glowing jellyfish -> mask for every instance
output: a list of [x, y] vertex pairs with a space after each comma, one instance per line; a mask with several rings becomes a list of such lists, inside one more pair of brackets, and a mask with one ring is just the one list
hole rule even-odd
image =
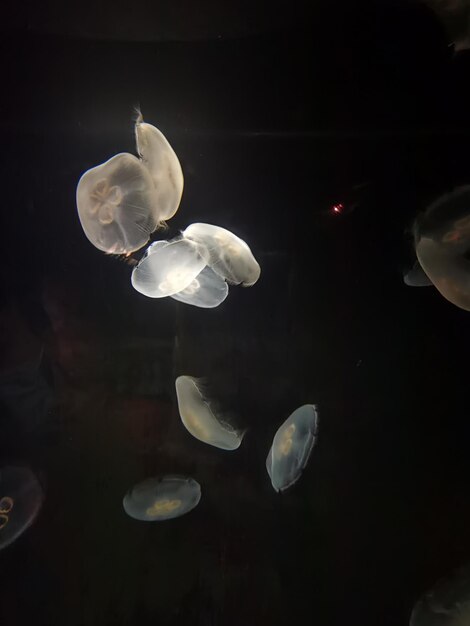
[[152, 245], [137, 266], [133, 269], [131, 280], [133, 287], [142, 294], [152, 298], [160, 298], [173, 295], [186, 289], [198, 275], [206, 265], [205, 250], [195, 242], [183, 238], [167, 242], [157, 242], [157, 245]]
[[168, 220], [175, 214], [179, 206], [183, 192], [184, 180], [182, 170], [178, 158], [164, 135], [153, 125], [143, 122], [143, 118], [140, 112], [135, 125], [137, 150], [144, 164], [152, 178], [156, 192], [156, 204], [160, 220]]
[[410, 621], [410, 626], [468, 626], [470, 622], [470, 566], [466, 565], [449, 576], [441, 580], [430, 590], [423, 595], [414, 606]]
[[158, 226], [162, 219], [157, 210], [157, 197], [153, 181], [147, 169], [137, 157], [126, 153], [120, 153], [104, 163], [85, 172], [80, 179], [77, 187], [76, 198], [79, 217], [85, 234], [94, 246], [108, 254], [126, 254], [138, 250], [148, 242], [149, 236]]
[[254, 285], [259, 278], [261, 270], [248, 245], [241, 239], [226, 229], [209, 224], [201, 223], [194, 223], [187, 227], [183, 233], [184, 237], [204, 245], [210, 254], [207, 263], [214, 271], [231, 284], [241, 284], [246, 287]]
[[194, 479], [188, 477], [168, 475], [160, 478], [150, 478], [134, 486], [125, 496], [123, 500], [123, 506], [126, 513], [131, 517], [140, 521], [163, 521], [179, 517], [189, 512], [197, 506], [201, 497], [201, 487]]
[[266, 461], [266, 466], [274, 489], [279, 492], [287, 489], [297, 482], [307, 464], [317, 436], [319, 419], [316, 405], [304, 405], [294, 411], [290, 416], [281, 426], [276, 433]]
[[417, 259], [411, 269], [406, 272], [403, 277], [404, 282], [407, 286], [416, 287], [421, 287], [432, 286], [432, 283], [422, 268], [418, 260]]
[[235, 450], [240, 446], [244, 433], [233, 428], [215, 416], [208, 402], [203, 396], [201, 384], [194, 378], [187, 376], [181, 376], [176, 379], [175, 384], [179, 411], [182, 422], [188, 431], [197, 439], [212, 446], [227, 450]]
[[191, 283], [187, 288], [171, 296], [174, 299], [184, 303], [203, 308], [215, 308], [225, 300], [228, 294], [228, 285], [224, 280], [209, 267], [205, 267]]
[[29, 469], [22, 467], [5, 467], [0, 470], [0, 550], [12, 543], [33, 523], [37, 516], [44, 499], [43, 492], [35, 476]]
[[470, 248], [470, 186], [457, 188], [452, 192], [441, 197], [430, 206], [423, 215], [418, 217], [415, 223], [415, 243], [416, 253], [420, 264], [428, 277], [444, 298], [460, 308], [470, 311], [470, 260], [467, 253]]

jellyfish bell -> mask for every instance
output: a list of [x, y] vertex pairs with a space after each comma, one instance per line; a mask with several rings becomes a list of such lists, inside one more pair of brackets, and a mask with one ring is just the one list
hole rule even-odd
[[438, 582], [417, 601], [413, 609], [410, 620], [410, 626], [468, 626], [470, 622], [470, 567], [468, 564]]
[[470, 186], [463, 186], [437, 199], [415, 222], [415, 247], [418, 260], [425, 273], [444, 298], [460, 308], [470, 312]]
[[141, 158], [142, 162], [147, 169], [153, 181], [156, 193], [156, 205], [160, 220], [167, 220], [174, 216], [179, 206], [183, 192], [184, 182], [183, 173], [178, 159], [173, 149], [163, 134], [154, 126], [143, 121], [142, 115], [139, 110], [135, 125], [135, 131], [137, 151]]
[[241, 284], [246, 287], [254, 285], [259, 278], [261, 271], [260, 267], [249, 247], [244, 241], [231, 232], [221, 227], [203, 223], [193, 223], [183, 231], [183, 236], [188, 239], [204, 245], [209, 253], [208, 266], [230, 284]]
[[174, 299], [181, 302], [202, 308], [214, 308], [221, 304], [227, 297], [229, 288], [226, 282], [207, 265], [193, 280], [185, 289], [171, 296]]
[[44, 498], [42, 488], [32, 471], [24, 467], [5, 467], [0, 469], [0, 550], [8, 546], [21, 536], [34, 522], [42, 505]]
[[174, 475], [147, 479], [130, 489], [123, 499], [123, 506], [126, 513], [131, 517], [140, 521], [163, 521], [179, 517], [189, 512], [197, 506], [201, 497], [201, 489], [199, 483], [192, 478]]
[[149, 236], [159, 225], [161, 218], [157, 211], [157, 198], [153, 181], [147, 169], [137, 157], [127, 153], [120, 153], [104, 163], [88, 170], [81, 177], [77, 186], [76, 199], [79, 217], [83, 229], [90, 242], [98, 249], [109, 254], [127, 254], [138, 250], [148, 242]]
[[132, 272], [131, 281], [134, 288], [145, 296], [153, 298], [160, 298], [173, 295], [186, 289], [198, 275], [206, 265], [206, 252], [204, 248], [192, 241], [183, 238], [164, 242], [156, 242], [156, 245], [152, 245]]
[[408, 286], [415, 287], [421, 287], [432, 286], [432, 283], [422, 268], [418, 260], [416, 260], [412, 267], [408, 271], [404, 273], [403, 278], [404, 283]]
[[179, 413], [184, 426], [197, 439], [212, 446], [227, 450], [236, 450], [240, 445], [244, 435], [243, 431], [236, 430], [215, 415], [208, 401], [204, 396], [201, 383], [192, 377], [186, 376], [181, 376], [176, 379], [175, 384]]
[[266, 460], [266, 467], [274, 489], [283, 492], [297, 482], [306, 466], [317, 437], [319, 420], [317, 407], [313, 405], [303, 405], [294, 411], [290, 416], [280, 427], [276, 433]]

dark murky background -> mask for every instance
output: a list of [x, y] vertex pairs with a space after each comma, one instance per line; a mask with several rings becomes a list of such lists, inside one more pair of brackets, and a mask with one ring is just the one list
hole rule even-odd
[[[2, 246], [0, 332], [0, 465], [29, 464], [43, 482], [47, 498], [35, 525], [0, 555], [0, 624], [48, 626], [313, 624], [370, 626], [407, 624], [413, 603], [437, 578], [470, 558], [468, 350], [470, 346], [469, 316], [431, 290], [405, 287], [401, 274], [413, 259], [409, 230], [415, 213], [454, 185], [470, 182], [467, 83], [470, 53], [453, 58], [441, 23], [420, 4], [335, 3], [309, 10], [302, 6], [218, 8], [207, 2], [207, 23], [195, 8], [168, 13], [152, 43], [148, 19], [142, 43], [131, 17], [127, 40], [103, 7], [96, 28], [91, 7], [30, 9], [5, 21], [1, 43], [4, 88], [1, 104]], [[131, 267], [94, 249], [82, 232], [75, 208], [75, 187], [81, 172], [122, 151], [134, 152], [131, 108], [139, 103], [147, 120], [163, 130], [179, 157], [186, 177], [183, 200], [165, 238], [195, 221], [215, 223], [235, 231], [249, 243], [262, 266], [262, 278], [253, 289], [234, 288], [219, 309], [202, 310], [167, 299], [151, 301], [130, 287]], [[224, 452], [195, 441], [179, 422], [173, 381], [180, 373], [207, 378], [221, 403], [249, 431], [238, 452]], [[296, 406], [310, 402], [320, 404], [321, 434], [305, 474], [295, 488], [281, 496], [272, 491], [264, 462], [275, 430]], [[202, 484], [202, 501], [192, 513], [166, 524], [143, 524], [125, 516], [121, 498], [133, 483], [160, 473], [188, 473]], [[351, 211], [338, 217], [329, 211], [339, 201]]]

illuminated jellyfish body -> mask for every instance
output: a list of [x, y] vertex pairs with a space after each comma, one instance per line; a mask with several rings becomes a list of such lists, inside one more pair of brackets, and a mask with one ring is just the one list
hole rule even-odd
[[29, 469], [22, 467], [5, 467], [0, 470], [0, 550], [6, 547], [16, 540], [36, 519], [44, 499], [43, 492], [35, 476]]
[[316, 405], [304, 405], [294, 411], [286, 421], [281, 425], [276, 434], [266, 460], [266, 466], [274, 489], [279, 492], [287, 489], [297, 482], [307, 464], [317, 436], [319, 419]]
[[76, 198], [79, 217], [85, 234], [95, 247], [109, 254], [127, 254], [139, 249], [147, 243], [150, 235], [158, 226], [162, 218], [158, 213], [155, 187], [149, 172], [139, 159], [131, 154], [122, 153], [113, 157], [104, 163], [85, 172], [80, 179], [77, 187]]
[[188, 431], [197, 439], [212, 446], [227, 450], [235, 450], [240, 446], [244, 433], [233, 428], [216, 417], [208, 402], [204, 397], [201, 388], [201, 384], [194, 378], [187, 376], [180, 376], [176, 380], [175, 384], [179, 411], [182, 422]]
[[132, 272], [131, 281], [134, 288], [145, 296], [153, 298], [160, 298], [173, 295], [187, 289], [204, 268], [206, 264], [205, 250], [195, 242], [182, 238], [171, 241], [159, 242], [149, 247], [144, 256]]
[[470, 312], [470, 259], [468, 255], [470, 248], [470, 186], [460, 187], [436, 200], [415, 222], [415, 246], [418, 259], [421, 266], [428, 277], [444, 298], [460, 308]]
[[179, 517], [189, 512], [197, 506], [201, 497], [201, 487], [194, 479], [188, 477], [168, 475], [160, 478], [150, 478], [134, 486], [125, 496], [123, 500], [123, 506], [126, 513], [131, 517], [140, 521], [163, 521]]
[[414, 606], [410, 621], [410, 626], [468, 626], [470, 622], [470, 566], [466, 565], [448, 577], [440, 581], [430, 590], [423, 595]]
[[144, 122], [140, 111], [135, 126], [135, 130], [137, 151], [152, 178], [156, 194], [156, 203], [160, 220], [167, 220], [174, 216], [179, 206], [183, 192], [184, 180], [180, 163], [174, 151], [165, 137], [157, 128], [150, 124]]
[[261, 270], [259, 265], [248, 246], [243, 240], [224, 228], [209, 224], [201, 223], [193, 223], [183, 231], [183, 237], [202, 244], [207, 248], [209, 256], [207, 263], [214, 271], [230, 284], [241, 284], [246, 287], [254, 285], [259, 278]]
[[421, 287], [432, 286], [432, 283], [420, 265], [418, 260], [416, 260], [413, 266], [405, 273], [403, 278], [404, 282], [407, 286], [416, 287]]

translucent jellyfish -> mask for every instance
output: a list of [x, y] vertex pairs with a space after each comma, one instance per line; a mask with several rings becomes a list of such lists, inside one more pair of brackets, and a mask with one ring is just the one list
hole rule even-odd
[[205, 250], [195, 242], [183, 238], [165, 242], [158, 242], [150, 247], [137, 266], [133, 270], [131, 280], [133, 287], [142, 294], [152, 298], [159, 298], [173, 295], [186, 289], [198, 275], [206, 265]]
[[254, 285], [259, 278], [261, 270], [248, 245], [241, 239], [226, 229], [209, 224], [201, 223], [194, 223], [187, 227], [183, 233], [183, 237], [205, 245], [209, 253], [208, 265], [218, 274], [231, 284], [241, 284], [246, 287]]
[[240, 446], [244, 433], [233, 428], [215, 416], [208, 402], [203, 396], [201, 384], [194, 378], [187, 376], [181, 376], [176, 379], [175, 384], [179, 411], [182, 422], [188, 431], [197, 439], [205, 443], [226, 450], [235, 450]]
[[158, 226], [162, 219], [157, 210], [157, 197], [153, 181], [147, 169], [139, 159], [131, 154], [122, 153], [113, 157], [104, 163], [85, 172], [80, 179], [77, 187], [76, 198], [79, 217], [85, 234], [94, 246], [108, 254], [126, 254], [138, 250], [148, 242], [149, 236]]
[[430, 206], [423, 215], [419, 216], [415, 223], [415, 243], [416, 253], [420, 264], [428, 277], [444, 298], [460, 308], [470, 311], [470, 261], [468, 254], [470, 247], [470, 186], [457, 188], [452, 192], [441, 197]]
[[44, 499], [43, 492], [35, 476], [29, 469], [22, 467], [5, 467], [0, 470], [0, 550], [12, 543], [35, 521]]
[[178, 158], [164, 135], [153, 125], [143, 122], [143, 118], [140, 112], [135, 125], [135, 130], [137, 150], [154, 183], [156, 194], [156, 205], [160, 220], [168, 220], [175, 214], [179, 206], [183, 192], [184, 180], [182, 170]]
[[140, 521], [163, 521], [179, 517], [189, 512], [197, 506], [201, 497], [201, 489], [199, 484], [192, 478], [180, 476], [169, 475], [159, 478], [150, 478], [134, 486], [125, 496], [123, 500], [123, 506], [126, 513], [131, 517]]
[[304, 405], [294, 411], [290, 416], [281, 426], [276, 433], [270, 450], [266, 460], [266, 466], [274, 489], [279, 492], [287, 489], [297, 482], [307, 464], [317, 436], [319, 419], [316, 405]]
[[187, 288], [171, 296], [174, 299], [184, 303], [203, 308], [215, 308], [225, 300], [228, 294], [228, 285], [224, 280], [209, 267], [205, 267], [191, 283]]
[[466, 565], [449, 576], [441, 580], [430, 590], [423, 595], [414, 606], [410, 621], [410, 626], [468, 626], [470, 622], [470, 566]]
[[403, 278], [404, 282], [407, 286], [416, 287], [421, 287], [432, 286], [432, 283], [422, 268], [418, 260], [416, 260], [412, 268], [405, 273]]

